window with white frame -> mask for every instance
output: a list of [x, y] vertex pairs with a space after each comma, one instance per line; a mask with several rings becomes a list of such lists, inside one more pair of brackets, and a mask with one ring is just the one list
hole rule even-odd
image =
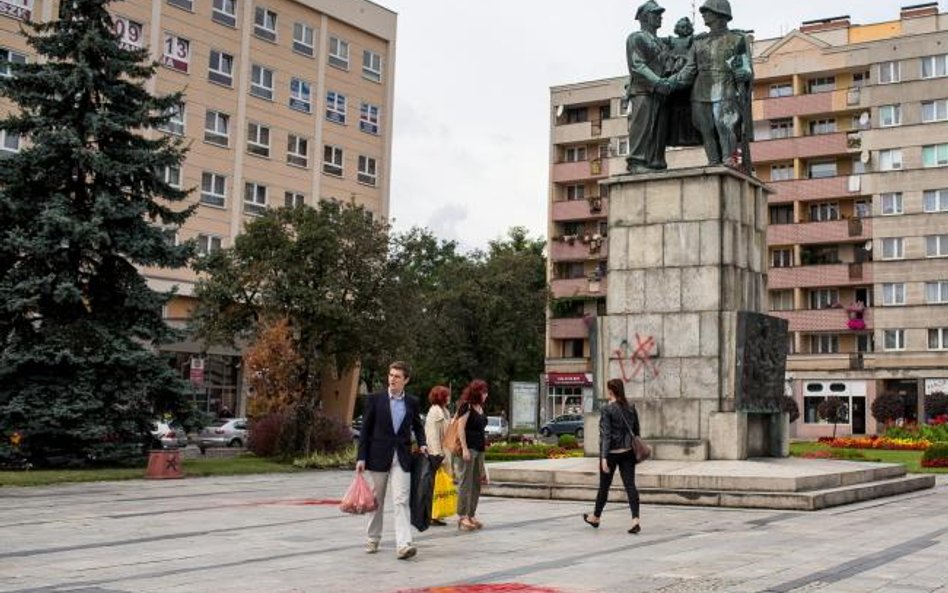
[[777, 268], [793, 267], [793, 253], [792, 249], [773, 249], [771, 252], [771, 267]]
[[236, 6], [237, 0], [213, 0], [212, 17], [212, 21], [231, 27], [235, 27], [236, 23]]
[[769, 126], [770, 128], [770, 138], [775, 139], [788, 138], [793, 136], [793, 121], [790, 117], [789, 118], [781, 119], [770, 120]]
[[925, 237], [926, 245], [926, 257], [932, 258], [937, 257], [944, 257], [948, 256], [948, 234], [943, 234], [939, 235], [929, 235]]
[[879, 82], [881, 84], [887, 84], [900, 82], [901, 78], [900, 69], [900, 62], [896, 61], [881, 62], [879, 66], [880, 71]]
[[[143, 24], [118, 15], [112, 15], [112, 31], [118, 38], [120, 48], [127, 51], [141, 49], [143, 42]], [[4, 50], [0, 49], [0, 61], [2, 61], [3, 51]], [[3, 69], [0, 65], [0, 74]]]
[[857, 72], [853, 73], [853, 79], [852, 83], [854, 88], [861, 88], [869, 84], [870, 80], [870, 71], [865, 71], [863, 72]]
[[793, 289], [789, 290], [776, 290], [770, 291], [770, 311], [789, 311], [794, 310], [794, 300]]
[[258, 37], [271, 42], [276, 42], [277, 38], [277, 13], [264, 7], [256, 6], [254, 16], [254, 34]]
[[207, 110], [205, 120], [204, 140], [209, 143], [225, 147], [229, 146], [229, 122], [230, 116], [224, 113], [212, 110]]
[[180, 189], [182, 185], [182, 178], [180, 166], [170, 166], [164, 166], [162, 176], [164, 182], [173, 188]]
[[838, 289], [814, 289], [809, 291], [809, 303], [810, 309], [815, 310], [831, 308], [839, 302], [839, 293]]
[[200, 257], [204, 257], [212, 253], [221, 249], [223, 242], [222, 237], [208, 234], [200, 234], [196, 236], [197, 249], [197, 253]]
[[937, 167], [948, 166], [948, 143], [944, 144], [928, 145], [922, 147], [922, 163], [923, 167]]
[[629, 156], [629, 138], [626, 136], [617, 138], [616, 151], [616, 156]]
[[942, 188], [944, 189], [930, 190], [925, 190], [923, 193], [923, 198], [924, 210], [926, 213], [941, 212], [948, 211], [948, 188]]
[[811, 204], [809, 207], [809, 218], [811, 222], [822, 222], [839, 220], [840, 217], [839, 206], [838, 202], [825, 202], [821, 203]]
[[922, 102], [922, 122], [927, 123], [948, 120], [948, 99], [939, 99], [941, 100], [925, 101]]
[[928, 350], [948, 350], [948, 328], [930, 328], [928, 331]]
[[0, 153], [11, 154], [19, 152], [21, 141], [20, 136], [5, 129], [0, 128]]
[[344, 156], [343, 149], [339, 147], [330, 145], [324, 145], [323, 172], [335, 176], [343, 176], [343, 160]]
[[266, 185], [261, 184], [254, 182], [245, 182], [244, 203], [244, 212], [248, 214], [257, 215], [261, 215], [265, 213], [267, 206], [267, 199], [268, 189]]
[[311, 57], [315, 55], [315, 32], [312, 27], [304, 23], [295, 22], [293, 32], [293, 51]]
[[273, 100], [274, 90], [274, 71], [264, 66], [253, 64], [251, 71], [251, 77], [250, 94], [257, 97], [269, 100]]
[[376, 82], [381, 82], [382, 76], [382, 59], [380, 54], [367, 50], [363, 50], [363, 57], [362, 74], [363, 78]]
[[882, 215], [896, 215], [903, 214], [903, 200], [901, 192], [893, 192], [880, 194], [881, 208]]
[[327, 91], [326, 114], [326, 119], [335, 123], [341, 124], [345, 124], [347, 119], [346, 102], [347, 100], [345, 95], [334, 91]]
[[772, 98], [783, 97], [788, 97], [793, 95], [793, 87], [791, 82], [782, 82], [780, 83], [775, 83], [770, 85], [769, 88], [768, 96]]
[[360, 112], [360, 120], [359, 125], [360, 131], [375, 135], [379, 134], [380, 107], [370, 103], [362, 102]]
[[814, 354], [824, 354], [839, 353], [839, 338], [837, 334], [814, 334], [810, 336], [810, 352]]
[[889, 238], [881, 238], [882, 250], [882, 259], [885, 260], [904, 259], [904, 238], [889, 237]]
[[925, 283], [926, 301], [927, 304], [948, 304], [948, 280], [943, 281], [929, 282]]
[[0, 47], [0, 77], [8, 77], [12, 76], [12, 71], [11, 64], [25, 64], [27, 61], [26, 55], [14, 51], [6, 48]]
[[169, 32], [165, 32], [164, 37], [163, 54], [161, 63], [168, 68], [184, 73], [188, 73], [189, 69], [190, 55], [190, 40]]
[[208, 79], [212, 82], [228, 86], [232, 86], [233, 82], [234, 56], [218, 50], [212, 49], [209, 56]]
[[901, 149], [887, 149], [879, 151], [879, 161], [880, 171], [900, 170], [903, 166], [902, 153]]
[[923, 79], [948, 76], [948, 54], [926, 56], [921, 58], [921, 76]]
[[874, 348], [874, 336], [870, 333], [856, 334], [856, 351], [860, 353], [866, 353], [873, 352]]
[[306, 138], [292, 134], [288, 134], [287, 155], [286, 159], [288, 164], [301, 167], [308, 167], [308, 141]]
[[585, 199], [585, 186], [582, 184], [575, 184], [571, 185], [567, 185], [565, 189], [566, 191], [566, 200], [580, 200]]
[[169, 5], [189, 11], [193, 11], [193, 0], [166, 0]]
[[202, 179], [200, 201], [203, 204], [219, 207], [224, 207], [226, 203], [226, 176], [211, 172], [206, 171], [202, 173]]
[[884, 105], [879, 107], [879, 119], [881, 127], [891, 127], [901, 125], [902, 121], [901, 106], [897, 104], [890, 105]]
[[586, 153], [586, 146], [580, 146], [578, 147], [569, 147], [565, 149], [564, 156], [564, 162], [578, 162], [587, 160]]
[[285, 192], [284, 203], [285, 207], [289, 208], [293, 208], [303, 206], [305, 203], [305, 196], [302, 192], [287, 191]]
[[167, 110], [168, 120], [159, 126], [159, 130], [177, 135], [184, 135], [185, 131], [186, 111], [186, 107], [184, 103], [179, 103]]
[[869, 201], [860, 199], [855, 201], [854, 205], [856, 218], [868, 218], [871, 214], [871, 206]]
[[311, 98], [311, 85], [309, 82], [293, 77], [290, 83], [290, 89], [289, 108], [306, 113], [310, 113], [312, 105]]
[[771, 181], [779, 181], [792, 180], [794, 175], [794, 168], [792, 164], [779, 164], [775, 165], [771, 165]]
[[905, 329], [889, 329], [883, 331], [883, 349], [886, 351], [900, 351], [905, 350], [906, 345], [905, 340]]
[[361, 154], [358, 158], [358, 171], [357, 178], [358, 182], [375, 187], [377, 183], [377, 162], [375, 158], [369, 157]]
[[816, 93], [832, 91], [836, 90], [836, 80], [834, 76], [826, 76], [822, 77], [818, 77], [810, 79], [807, 82], [808, 93]]
[[906, 305], [905, 283], [882, 283], [883, 299], [883, 306], [891, 306]]
[[329, 48], [328, 63], [332, 66], [345, 70], [349, 70], [349, 43], [342, 39], [334, 36], [330, 36], [329, 43]]
[[837, 164], [835, 160], [833, 161], [820, 161], [810, 162], [808, 165], [808, 177], [812, 179], [834, 177], [837, 175]]
[[810, 135], [817, 135], [833, 133], [837, 132], [837, 122], [835, 118], [828, 118], [826, 119], [822, 119], [810, 121], [809, 126]]
[[270, 128], [253, 122], [248, 122], [247, 152], [262, 157], [270, 157]]

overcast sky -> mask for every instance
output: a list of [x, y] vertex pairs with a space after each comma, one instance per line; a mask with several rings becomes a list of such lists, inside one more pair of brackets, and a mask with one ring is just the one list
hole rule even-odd
[[[374, 0], [398, 14], [391, 208], [397, 230], [423, 225], [442, 238], [456, 240], [466, 249], [484, 247], [488, 241], [503, 236], [511, 226], [526, 226], [534, 237], [546, 235], [550, 86], [627, 75], [624, 53], [625, 37], [638, 26], [633, 17], [639, 2], [612, 0]], [[900, 6], [919, 4], [923, 0], [789, 0], [731, 0], [735, 28], [753, 29], [758, 39], [782, 36], [805, 21], [849, 14], [856, 25], [898, 19]], [[691, 0], [658, 0], [666, 10], [661, 34], [671, 35], [675, 20], [692, 14]]]

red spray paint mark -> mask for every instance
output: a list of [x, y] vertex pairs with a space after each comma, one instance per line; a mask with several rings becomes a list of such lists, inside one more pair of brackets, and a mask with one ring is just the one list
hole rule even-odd
[[244, 504], [239, 506], [254, 506], [277, 505], [308, 506], [338, 506], [342, 501], [338, 499], [291, 499], [289, 500], [280, 500], [258, 501]]
[[557, 589], [514, 583], [499, 583], [497, 584], [468, 584], [443, 587], [438, 587], [404, 590], [400, 590], [396, 593], [560, 593]]
[[[656, 345], [654, 337], [648, 336], [644, 339], [636, 332], [635, 337], [637, 345], [631, 355], [628, 355], [628, 347], [627, 343], [623, 341], [623, 348], [615, 350], [614, 353], [619, 359], [619, 364], [622, 377], [624, 382], [629, 382], [636, 378], [643, 370], [652, 372], [653, 378], [659, 377], [659, 370], [652, 358], [653, 352]], [[627, 355], [631, 366], [631, 374], [627, 374], [624, 359]]]

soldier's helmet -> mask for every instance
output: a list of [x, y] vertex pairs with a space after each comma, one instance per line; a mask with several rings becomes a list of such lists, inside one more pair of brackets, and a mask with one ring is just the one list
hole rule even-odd
[[660, 14], [665, 12], [665, 9], [660, 6], [653, 0], [648, 0], [648, 1], [639, 6], [636, 12], [635, 17], [636, 20], [641, 20], [644, 14], [649, 13], [658, 13]]
[[726, 17], [728, 21], [732, 20], [732, 16], [730, 4], [728, 0], [706, 0], [699, 10], [701, 12], [709, 11]]

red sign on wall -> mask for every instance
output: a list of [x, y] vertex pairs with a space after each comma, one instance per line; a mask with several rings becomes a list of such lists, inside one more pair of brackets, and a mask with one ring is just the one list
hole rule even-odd
[[590, 373], [558, 373], [552, 372], [547, 374], [547, 384], [551, 386], [592, 386], [592, 377]]

